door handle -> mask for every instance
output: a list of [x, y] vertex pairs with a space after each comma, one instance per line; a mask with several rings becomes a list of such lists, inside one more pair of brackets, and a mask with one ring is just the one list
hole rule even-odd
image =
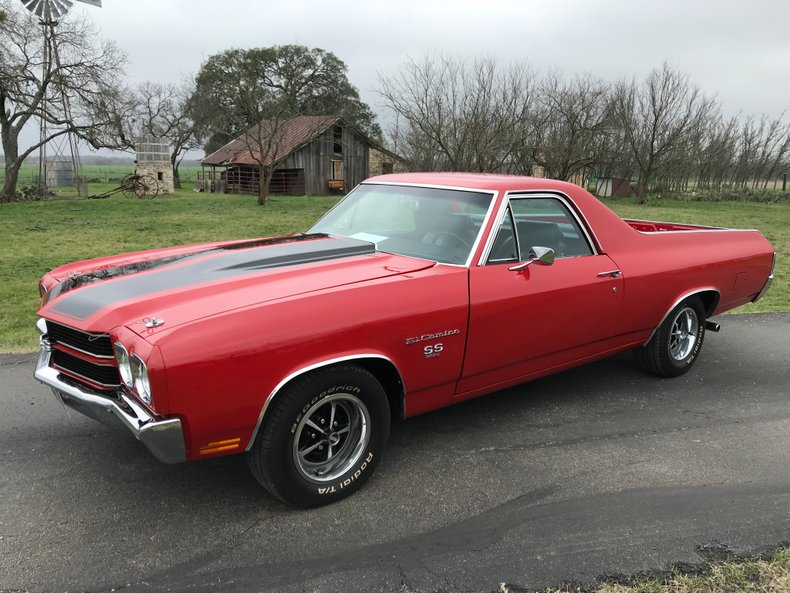
[[615, 278], [621, 275], [621, 271], [619, 270], [609, 270], [611, 271], [599, 272], [596, 277], [610, 277]]

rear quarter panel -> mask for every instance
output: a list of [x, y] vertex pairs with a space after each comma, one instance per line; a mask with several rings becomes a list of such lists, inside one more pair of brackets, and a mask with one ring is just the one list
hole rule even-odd
[[622, 270], [625, 280], [624, 318], [630, 327], [643, 330], [646, 339], [676, 302], [685, 295], [699, 290], [714, 289], [721, 295], [713, 313], [720, 313], [751, 301], [761, 290], [769, 274], [774, 249], [758, 231], [720, 230], [641, 233], [633, 230], [634, 236], [629, 245], [610, 254]]

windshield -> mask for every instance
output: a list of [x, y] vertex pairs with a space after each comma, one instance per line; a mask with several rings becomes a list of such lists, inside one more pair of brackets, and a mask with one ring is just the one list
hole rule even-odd
[[406, 186], [365, 184], [359, 186], [311, 228], [307, 233], [324, 233], [349, 237], [372, 242], [382, 251], [453, 264], [465, 264], [479, 233], [493, 196], [488, 193]]

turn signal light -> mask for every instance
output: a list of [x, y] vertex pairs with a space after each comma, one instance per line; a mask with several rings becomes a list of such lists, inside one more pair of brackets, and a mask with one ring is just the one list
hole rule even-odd
[[202, 455], [235, 449], [240, 446], [240, 438], [236, 438], [212, 442], [200, 448], [200, 454]]

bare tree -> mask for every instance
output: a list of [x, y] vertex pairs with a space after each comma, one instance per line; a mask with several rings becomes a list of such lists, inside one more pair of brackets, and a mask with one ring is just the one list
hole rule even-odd
[[179, 165], [188, 151], [199, 148], [201, 143], [196, 133], [196, 124], [192, 115], [191, 99], [195, 91], [194, 79], [178, 85], [171, 83], [143, 82], [137, 86], [135, 95], [138, 105], [134, 126], [137, 131], [135, 136], [146, 135], [167, 139], [170, 143], [170, 158], [173, 169], [174, 184], [175, 188], [181, 188]]
[[704, 96], [697, 87], [690, 83], [687, 76], [680, 73], [666, 63], [651, 72], [641, 85], [634, 81], [618, 83], [615, 90], [614, 105], [618, 122], [626, 139], [639, 173], [637, 185], [637, 203], [646, 203], [650, 180], [663, 171], [674, 151], [687, 141], [692, 131], [698, 127], [715, 104], [713, 100]]
[[[7, 0], [0, 0], [0, 12], [4, 15], [0, 22], [0, 133], [5, 160], [5, 179], [0, 195], [0, 201], [12, 201], [15, 197], [20, 167], [26, 158], [43, 145], [60, 136], [73, 133], [97, 146], [117, 146], [116, 135], [105, 132], [113, 126], [112, 113], [103, 107], [120, 102], [118, 77], [122, 75], [126, 57], [113, 42], [99, 41], [95, 29], [86, 19], [65, 18], [57, 28], [50, 28], [45, 38], [37, 19], [28, 12], [18, 9]], [[22, 131], [34, 118], [43, 118], [50, 126], [48, 135], [20, 150], [19, 137]]]
[[696, 186], [702, 188], [720, 187], [724, 182], [728, 181], [736, 157], [739, 120], [734, 117], [726, 120], [720, 115], [713, 115], [706, 123], [695, 137], [687, 155], [696, 178]]
[[787, 154], [790, 147], [790, 126], [783, 121], [783, 116], [772, 119], [765, 115], [758, 120], [748, 117], [743, 125], [736, 183], [744, 186], [750, 182], [754, 188], [761, 183], [765, 187]]
[[389, 109], [397, 115], [399, 124], [397, 142], [406, 149], [406, 157], [418, 167], [439, 170], [492, 172], [505, 168], [519, 143], [523, 140], [533, 96], [532, 73], [524, 64], [514, 64], [507, 68], [499, 67], [492, 58], [481, 58], [470, 62], [448, 57], [426, 57], [419, 61], [409, 60], [394, 78], [381, 78], [379, 92]]
[[407, 156], [415, 168], [426, 170], [499, 171], [532, 175], [538, 167], [545, 176], [567, 180], [587, 168], [599, 176], [637, 177], [637, 202], [646, 202], [648, 190], [680, 192], [699, 187], [720, 187], [724, 185], [765, 187], [790, 165], [790, 124], [782, 117], [723, 118], [718, 101], [704, 95], [686, 76], [666, 64], [654, 70], [642, 81], [622, 81], [613, 85], [587, 74], [568, 78], [555, 73], [539, 79], [522, 67], [508, 70], [485, 58], [470, 62], [444, 57], [408, 61], [394, 76], [380, 79], [379, 92], [396, 119], [389, 136], [395, 150]]
[[597, 163], [601, 160], [611, 126], [610, 89], [608, 84], [588, 74], [576, 76], [569, 81], [565, 81], [555, 72], [546, 77], [540, 86], [535, 125], [535, 138], [532, 144], [534, 161], [543, 168], [547, 177], [563, 180], [568, 180], [577, 173]]

